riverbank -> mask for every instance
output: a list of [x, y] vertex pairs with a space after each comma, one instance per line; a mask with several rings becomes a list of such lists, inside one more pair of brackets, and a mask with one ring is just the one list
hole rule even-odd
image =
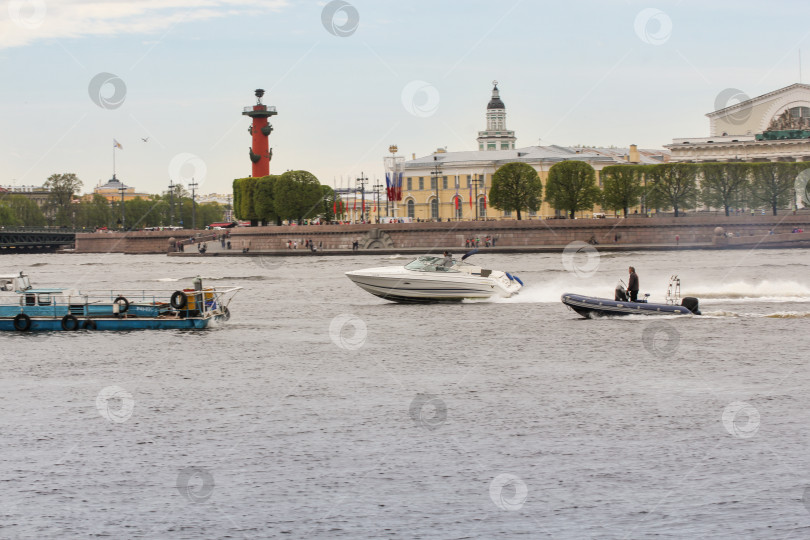
[[[176, 253], [178, 242], [194, 239], [208, 242], [207, 256], [219, 256], [223, 253], [290, 253], [302, 251], [307, 240], [318, 247], [321, 254], [352, 252], [352, 244], [357, 243], [360, 252], [372, 251], [377, 254], [438, 251], [448, 249], [458, 252], [477, 241], [480, 246], [495, 243], [488, 249], [509, 252], [528, 252], [560, 251], [573, 242], [578, 241], [593, 244], [600, 250], [716, 249], [762, 247], [805, 247], [805, 233], [791, 233], [796, 229], [810, 230], [810, 214], [774, 216], [691, 216], [676, 218], [651, 218], [639, 217], [598, 219], [501, 221], [495, 222], [431, 222], [400, 224], [377, 224], [247, 227], [213, 232], [221, 235], [226, 233], [232, 249], [222, 248], [220, 241], [211, 241], [212, 231], [144, 231], [129, 233], [89, 233], [76, 235], [76, 253]], [[187, 245], [179, 256], [197, 255], [195, 246]], [[298, 249], [288, 249], [288, 245], [296, 245]]]

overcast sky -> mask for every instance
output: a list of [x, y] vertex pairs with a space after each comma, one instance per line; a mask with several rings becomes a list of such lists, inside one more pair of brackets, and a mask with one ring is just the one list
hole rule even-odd
[[16, 0], [0, 2], [0, 184], [39, 185], [52, 173], [75, 172], [88, 190], [112, 176], [114, 137], [123, 147], [115, 156], [117, 177], [144, 192], [164, 191], [170, 179], [185, 183], [193, 175], [204, 193], [230, 191], [232, 178], [250, 176], [248, 118], [240, 115], [243, 107], [254, 104], [254, 88], [266, 89], [265, 103], [278, 108], [270, 143], [274, 150], [271, 174], [291, 169], [308, 169], [324, 183], [343, 185], [360, 175], [384, 178], [383, 160], [390, 144], [399, 144], [400, 154], [423, 156], [442, 146], [451, 151], [476, 150], [477, 131], [485, 128], [485, 109], [495, 78], [507, 108], [507, 126], [516, 132], [518, 147], [540, 144], [661, 147], [675, 137], [708, 136], [707, 113], [715, 109], [717, 96], [730, 87], [751, 98], [799, 81], [799, 48], [809, 57], [806, 1], [679, 1], [650, 3], [630, 1], [448, 0], [414, 1], [357, 0], [325, 2], [281, 0], [147, 0], [137, 2], [74, 0]]

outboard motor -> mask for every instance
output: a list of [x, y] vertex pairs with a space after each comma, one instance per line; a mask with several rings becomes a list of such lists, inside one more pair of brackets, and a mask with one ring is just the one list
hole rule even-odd
[[699, 304], [699, 300], [694, 297], [683, 297], [681, 305], [686, 308], [695, 315], [700, 315]]
[[627, 292], [623, 284], [618, 284], [615, 290], [614, 301], [628, 301], [628, 297]]

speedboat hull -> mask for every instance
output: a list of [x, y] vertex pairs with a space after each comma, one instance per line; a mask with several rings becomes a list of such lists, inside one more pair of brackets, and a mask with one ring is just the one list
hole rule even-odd
[[617, 301], [604, 298], [592, 297], [569, 293], [564, 293], [561, 298], [562, 303], [584, 317], [589, 318], [604, 316], [649, 315], [700, 315], [696, 299], [694, 303], [694, 311], [685, 305], [678, 305], [625, 301]]
[[409, 303], [444, 302], [458, 302], [468, 299], [489, 299], [495, 297], [510, 297], [522, 288], [522, 284], [513, 277], [508, 277], [504, 272], [494, 271], [485, 276], [462, 272], [446, 273], [432, 272], [428, 273], [407, 270], [402, 267], [382, 267], [346, 272], [346, 276], [359, 287], [371, 294], [390, 301]]

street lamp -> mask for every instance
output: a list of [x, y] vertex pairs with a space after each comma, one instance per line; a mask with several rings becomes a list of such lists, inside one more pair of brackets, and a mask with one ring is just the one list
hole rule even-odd
[[196, 206], [195, 193], [195, 189], [198, 185], [192, 177], [192, 181], [189, 185], [192, 191], [192, 230], [196, 230]]
[[379, 224], [380, 197], [380, 193], [383, 187], [385, 187], [380, 183], [378, 183], [373, 186], [376, 197], [377, 202], [376, 206], [377, 210], [377, 221]]
[[475, 195], [474, 199], [475, 215], [475, 220], [478, 221], [479, 219], [479, 212], [478, 193], [478, 189], [479, 185], [483, 180], [479, 174], [473, 174], [471, 180], [474, 186]]
[[[442, 171], [438, 162], [434, 166], [433, 171], [431, 171], [431, 182], [435, 188], [435, 192], [436, 208], [437, 210], [435, 218], [438, 221], [440, 221], [439, 203], [439, 179], [442, 174]], [[433, 218], [432, 211], [432, 204], [431, 207], [431, 218]], [[436, 156], [434, 156], [434, 161], [436, 161]]]
[[169, 227], [173, 226], [173, 203], [174, 185], [172, 180], [170, 179], [169, 189], [170, 201], [170, 206]]
[[118, 189], [121, 194], [121, 206], [122, 224], [122, 228], [125, 232], [126, 230], [125, 216], [125, 212], [124, 195], [126, 190], [126, 186], [122, 184]]
[[356, 179], [356, 181], [360, 186], [362, 204], [361, 209], [361, 217], [363, 221], [367, 222], [365, 211], [365, 197], [364, 199], [365, 191], [365, 186], [368, 182], [368, 178], [361, 172], [361, 177]]

